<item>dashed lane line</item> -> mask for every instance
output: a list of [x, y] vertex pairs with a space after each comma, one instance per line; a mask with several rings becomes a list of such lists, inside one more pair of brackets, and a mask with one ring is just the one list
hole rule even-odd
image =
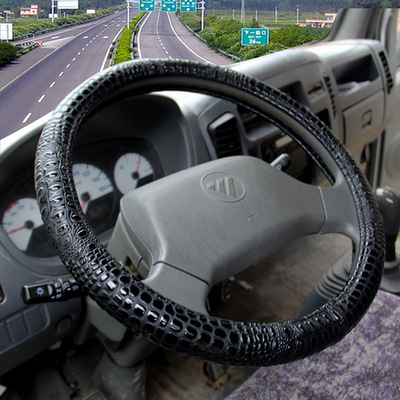
[[[21, 73], [5, 85], [0, 88], [0, 92], [10, 85], [15, 81], [21, 77], [23, 75], [29, 71], [41, 62], [43, 61], [50, 56], [56, 51], [57, 51], [62, 48], [56, 48], [51, 52], [41, 59], [39, 60]], [[87, 29], [80, 33], [83, 34], [91, 29], [92, 29], [94, 24], [90, 24], [87, 28]], [[66, 33], [72, 30], [76, 29], [76, 27], [72, 27], [74, 28], [70, 28], [63, 30], [63, 33]], [[51, 33], [49, 36], [51, 37]], [[46, 37], [46, 35], [43, 36]]]
[[24, 124], [28, 121], [32, 114], [33, 113], [28, 113], [27, 115], [22, 122]]

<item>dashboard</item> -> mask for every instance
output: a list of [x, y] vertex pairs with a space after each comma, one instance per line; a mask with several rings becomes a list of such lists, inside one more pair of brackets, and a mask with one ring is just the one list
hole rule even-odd
[[[213, 159], [240, 154], [256, 156], [271, 164], [286, 154], [290, 160], [286, 173], [312, 184], [318, 179], [318, 171], [302, 149], [279, 129], [250, 111], [225, 101], [194, 93], [165, 92], [114, 99], [84, 121], [77, 135], [73, 155], [72, 168], [79, 201], [89, 223], [104, 245], [107, 244], [118, 216], [120, 199], [127, 193], [156, 179]], [[37, 297], [34, 304], [23, 294], [32, 290], [35, 294], [67, 289], [72, 279], [54, 251], [41, 220], [35, 197], [33, 167], [36, 147], [40, 133], [49, 116], [47, 116], [1, 142], [0, 173], [0, 357], [0, 376], [75, 331], [80, 321], [84, 301], [82, 296], [51, 299], [42, 302]], [[351, 151], [356, 159], [360, 160], [365, 148], [379, 136], [387, 123], [384, 108], [390, 94], [390, 70], [385, 69], [385, 51], [378, 41], [344, 41], [319, 47], [313, 46], [276, 53], [265, 59], [261, 58], [238, 64], [231, 67], [255, 77], [280, 89], [319, 117]], [[369, 74], [360, 77], [357, 73], [360, 63], [367, 64]]]

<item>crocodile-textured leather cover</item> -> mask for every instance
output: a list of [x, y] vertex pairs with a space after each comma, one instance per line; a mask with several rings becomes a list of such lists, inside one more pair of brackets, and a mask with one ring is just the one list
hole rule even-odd
[[[304, 108], [282, 93], [254, 79], [226, 68], [197, 63], [172, 60], [146, 60], [125, 63], [104, 71], [89, 79], [68, 96], [55, 110], [42, 134], [38, 145], [35, 169], [36, 189], [39, 206], [46, 227], [62, 260], [84, 289], [100, 306], [125, 325], [144, 335], [154, 342], [168, 349], [194, 357], [228, 364], [262, 366], [283, 363], [303, 358], [319, 351], [341, 340], [358, 322], [366, 312], [378, 289], [382, 273], [384, 254], [384, 238], [381, 218], [367, 182], [347, 152], [325, 125]], [[118, 263], [99, 242], [86, 221], [74, 188], [71, 155], [75, 135], [86, 115], [106, 102], [125, 95], [133, 95], [163, 89], [189, 90], [218, 96], [242, 104], [247, 101], [238, 101], [239, 93], [246, 92], [290, 117], [316, 137], [329, 152], [341, 171], [352, 192], [358, 216], [360, 236], [359, 247], [348, 282], [340, 294], [312, 313], [299, 319], [278, 323], [253, 323], [230, 321], [196, 313], [163, 297], [137, 280]], [[252, 109], [274, 120], [274, 115], [266, 115], [253, 104]], [[285, 121], [276, 121], [286, 132]], [[318, 161], [318, 154], [309, 149], [314, 158]]]

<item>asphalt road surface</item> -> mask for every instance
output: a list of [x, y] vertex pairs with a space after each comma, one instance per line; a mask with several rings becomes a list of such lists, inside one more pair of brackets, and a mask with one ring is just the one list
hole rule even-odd
[[174, 13], [162, 12], [158, 10], [147, 14], [140, 26], [139, 31], [136, 37], [136, 54], [137, 58], [163, 58], [184, 59], [220, 65], [232, 64], [232, 60], [222, 56], [207, 46], [189, 31], [185, 27]]
[[41, 41], [43, 45], [22, 56], [12, 63], [0, 68], [0, 139], [20, 129], [51, 111], [68, 93], [85, 80], [107, 66], [107, 62], [110, 46], [126, 23], [126, 16], [124, 12], [120, 12], [91, 23], [65, 29], [41, 36], [36, 37], [35, 41]]

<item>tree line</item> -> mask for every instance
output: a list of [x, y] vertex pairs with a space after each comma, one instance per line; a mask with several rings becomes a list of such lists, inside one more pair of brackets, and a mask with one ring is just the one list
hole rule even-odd
[[[262, 10], [271, 11], [277, 8], [281, 11], [294, 11], [298, 8], [304, 12], [323, 12], [336, 11], [340, 8], [369, 7], [400, 7], [400, 0], [271, 0], [267, 1], [263, 0], [247, 0], [245, 4], [247, 10]], [[32, 4], [38, 4], [46, 13], [50, 12], [51, 4], [51, 0], [1, 0], [0, 12], [6, 10], [11, 10], [18, 14], [20, 7], [29, 6]], [[103, 9], [126, 3], [126, 0], [79, 0], [79, 6], [81, 10], [90, 9]], [[240, 10], [241, 6], [241, 0], [205, 0], [206, 9], [210, 10], [233, 9]]]
[[[323, 12], [336, 11], [341, 8], [362, 8], [366, 7], [373, 8], [385, 7], [394, 8], [400, 7], [400, 0], [271, 0], [267, 1], [263, 0], [247, 0], [245, 3], [246, 10], [264, 10], [268, 11], [275, 10], [276, 7], [281, 11], [294, 11], [298, 8], [305, 12]], [[206, 0], [206, 9], [233, 9], [240, 10], [241, 6], [241, 0]]]

